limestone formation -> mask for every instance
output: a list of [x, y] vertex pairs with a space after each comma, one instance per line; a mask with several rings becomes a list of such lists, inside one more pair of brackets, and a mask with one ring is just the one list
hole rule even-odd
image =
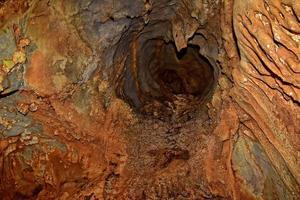
[[70, 0], [0, 0], [0, 200], [174, 200], [300, 200], [300, 1], [294, 0]]

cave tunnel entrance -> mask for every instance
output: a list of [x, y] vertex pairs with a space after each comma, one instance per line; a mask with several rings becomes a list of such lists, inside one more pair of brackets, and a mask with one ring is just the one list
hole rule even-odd
[[199, 54], [199, 47], [194, 45], [190, 45], [186, 48], [178, 52], [173, 42], [168, 42], [158, 39], [151, 39], [139, 44], [137, 48], [133, 49], [130, 56], [126, 63], [126, 68], [119, 94], [126, 101], [139, 113], [167, 118], [181, 112], [186, 113], [195, 110], [203, 104], [212, 91], [216, 81], [215, 77], [214, 68], [206, 58]]
[[156, 82], [159, 83], [161, 91], [165, 94], [169, 94], [171, 97], [175, 95], [192, 95], [196, 97], [201, 97], [205, 96], [207, 91], [213, 82], [214, 78], [213, 67], [209, 63], [207, 59], [199, 54], [199, 47], [191, 45], [179, 52], [176, 51], [176, 47], [172, 42], [161, 47], [159, 51], [159, 56], [160, 62], [152, 73], [152, 76], [156, 78]]

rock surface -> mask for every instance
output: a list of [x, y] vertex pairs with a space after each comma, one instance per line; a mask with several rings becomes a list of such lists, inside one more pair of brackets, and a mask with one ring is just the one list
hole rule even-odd
[[293, 0], [117, 0], [67, 0], [0, 0], [0, 200], [19, 199], [59, 200], [76, 199], [92, 200], [123, 199], [155, 199], [159, 200], [226, 199], [244, 200], [248, 199], [285, 200], [300, 200], [300, 2]]

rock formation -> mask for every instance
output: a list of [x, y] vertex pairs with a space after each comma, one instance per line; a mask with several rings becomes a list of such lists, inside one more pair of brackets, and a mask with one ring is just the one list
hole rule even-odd
[[300, 200], [300, 2], [296, 0], [78, 0], [0, 0], [0, 200], [7, 200], [97, 200], [199, 200], [203, 199], [252, 200]]

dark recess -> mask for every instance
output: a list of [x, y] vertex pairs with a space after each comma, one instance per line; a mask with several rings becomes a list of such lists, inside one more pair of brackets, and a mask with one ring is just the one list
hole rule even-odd
[[[118, 89], [118, 95], [127, 102], [139, 113], [166, 119], [180, 113], [188, 113], [194, 111], [202, 105], [212, 92], [215, 81], [214, 69], [208, 60], [203, 56], [199, 54], [199, 47], [194, 45], [190, 45], [186, 48], [178, 52], [175, 47], [174, 43], [166, 43], [164, 40], [152, 39], [138, 45], [138, 49], [132, 49], [136, 53], [131, 53], [129, 58], [126, 63], [122, 81]], [[179, 109], [177, 104], [181, 104]]]

